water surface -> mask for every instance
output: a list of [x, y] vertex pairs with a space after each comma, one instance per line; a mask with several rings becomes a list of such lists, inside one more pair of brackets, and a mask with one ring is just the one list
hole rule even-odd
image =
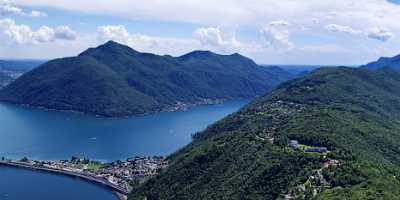
[[[119, 159], [124, 159], [138, 155], [167, 155], [181, 148], [191, 141], [191, 134], [201, 130], [216, 121], [244, 106], [250, 100], [239, 100], [217, 105], [200, 106], [192, 108], [185, 112], [163, 113], [139, 117], [134, 117], [123, 119], [105, 119], [87, 115], [39, 110], [5, 104], [0, 104], [0, 156], [5, 156], [6, 158], [19, 159], [25, 156], [32, 159], [51, 160], [68, 159], [72, 156], [76, 156], [105, 161], [113, 161]], [[36, 200], [117, 200], [116, 196], [107, 188], [76, 178], [44, 172], [35, 171], [12, 167], [0, 166], [0, 200], [21, 200], [25, 199]]]
[[116, 195], [106, 188], [80, 179], [71, 177], [44, 172], [23, 169], [3, 166], [0, 166], [0, 200], [117, 200]]
[[250, 100], [239, 100], [217, 105], [211, 105], [194, 107], [184, 112], [162, 113], [152, 115], [122, 119], [105, 119], [87, 115], [38, 110], [6, 104], [0, 104], [0, 155], [9, 158], [21, 158], [25, 156], [32, 159], [41, 159], [50, 160], [67, 159], [73, 156], [77, 156], [106, 161], [111, 161], [119, 159], [125, 159], [137, 155], [167, 155], [179, 149], [191, 141], [191, 134], [201, 130], [210, 124], [237, 110]]

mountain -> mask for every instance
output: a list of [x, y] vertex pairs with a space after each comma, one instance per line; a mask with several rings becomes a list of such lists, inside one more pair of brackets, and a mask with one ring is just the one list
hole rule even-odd
[[195, 51], [179, 57], [163, 56], [147, 53], [141, 53], [123, 45], [111, 41], [96, 48], [91, 48], [74, 57], [52, 60], [25, 74], [0, 92], [0, 100], [17, 104], [27, 104], [34, 107], [41, 107], [59, 110], [70, 110], [110, 117], [119, 117], [158, 111], [182, 109], [186, 105], [211, 103], [229, 99], [253, 97], [265, 93], [282, 82], [291, 79], [294, 75], [277, 68], [268, 68], [259, 66], [250, 59], [238, 54], [226, 55], [220, 55], [207, 51]]
[[37, 67], [45, 62], [46, 61], [38, 60], [0, 60], [0, 70], [15, 71], [22, 71], [24, 72], [29, 71]]
[[334, 67], [332, 66], [311, 65], [302, 65], [298, 64], [300, 65], [261, 65], [263, 66], [270, 67], [274, 67], [272, 66], [278, 67], [293, 74], [295, 74], [299, 76], [302, 76], [306, 74], [311, 72], [312, 71], [321, 67]]
[[284, 83], [270, 93], [257, 99], [237, 112], [208, 127], [205, 131], [195, 134], [192, 143], [168, 157], [169, 166], [157, 176], [143, 183], [137, 183], [129, 197], [130, 200], [185, 199], [199, 200], [216, 199], [311, 199], [315, 200], [338, 199], [399, 199], [400, 191], [400, 73], [389, 68], [384, 68], [374, 71], [342, 67], [335, 68], [321, 68], [305, 76]]
[[12, 77], [11, 77], [5, 73], [1, 71], [0, 72], [0, 89], [7, 85], [9, 83], [13, 80]]
[[395, 69], [400, 70], [400, 55], [396, 55], [398, 56], [390, 57], [383, 57], [379, 58], [379, 60], [369, 63], [361, 67], [364, 68], [372, 70], [375, 70], [379, 69], [383, 67], [391, 67]]

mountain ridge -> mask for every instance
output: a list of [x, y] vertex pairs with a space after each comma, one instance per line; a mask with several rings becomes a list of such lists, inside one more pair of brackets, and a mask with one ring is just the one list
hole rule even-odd
[[390, 57], [380, 57], [377, 61], [371, 62], [361, 67], [363, 68], [372, 70], [376, 70], [381, 68], [384, 67], [391, 67], [397, 70], [400, 70], [400, 55], [396, 55], [398, 56]]
[[[245, 107], [210, 126], [205, 130], [195, 135], [193, 142], [169, 157], [170, 166], [157, 176], [142, 184], [136, 184], [130, 196], [129, 200], [150, 199], [314, 199], [398, 199], [400, 184], [400, 158], [400, 126], [399, 122], [400, 116], [400, 73], [390, 68], [386, 68], [374, 71], [343, 67], [318, 69], [305, 76], [285, 82], [268, 94], [258, 98]], [[289, 146], [294, 139], [305, 148], [325, 148], [330, 152], [324, 153], [311, 153]]]
[[213, 53], [204, 53], [204, 51], [195, 51], [179, 57], [163, 56], [147, 53], [142, 53], [113, 41], [110, 41], [95, 48], [90, 48], [75, 57], [64, 58], [52, 60], [25, 74], [14, 82], [0, 91], [0, 101], [4, 101], [17, 104], [27, 104], [33, 107], [41, 107], [58, 110], [70, 110], [110, 117], [120, 117], [162, 111], [181, 109], [187, 105], [209, 103], [238, 98], [247, 98], [257, 96], [269, 91], [281, 82], [291, 79], [295, 76], [282, 70], [266, 68], [259, 66], [252, 60], [238, 54], [228, 55], [220, 55]]

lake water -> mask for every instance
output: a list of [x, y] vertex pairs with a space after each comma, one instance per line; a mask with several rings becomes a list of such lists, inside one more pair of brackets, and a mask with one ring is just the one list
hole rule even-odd
[[4, 166], [0, 166], [0, 200], [117, 200], [117, 196], [106, 188], [83, 180], [66, 176], [36, 171], [27, 170]]
[[[104, 161], [111, 161], [127, 158], [138, 155], [150, 156], [157, 155], [167, 155], [179, 149], [191, 141], [191, 134], [204, 129], [210, 124], [237, 110], [251, 100], [239, 100], [217, 105], [197, 106], [184, 112], [162, 113], [152, 115], [122, 119], [104, 119], [86, 115], [70, 113], [62, 113], [25, 108], [6, 104], [0, 104], [0, 155], [7, 158], [18, 159], [26, 156], [32, 159], [51, 160], [68, 159], [72, 156], [86, 157], [92, 159]], [[115, 199], [114, 194], [102, 187], [77, 179], [40, 172], [6, 167], [0, 167], [0, 200], [10, 200], [31, 199], [43, 200], [64, 199], [60, 197], [65, 195], [67, 199], [91, 199], [102, 200]]]

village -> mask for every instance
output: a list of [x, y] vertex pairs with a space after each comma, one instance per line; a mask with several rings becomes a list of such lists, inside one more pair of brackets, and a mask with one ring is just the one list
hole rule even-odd
[[48, 161], [34, 160], [29, 160], [28, 158], [24, 158], [18, 161], [8, 160], [3, 157], [0, 162], [4, 164], [20, 167], [24, 167], [41, 170], [66, 174], [68, 175], [80, 177], [107, 185], [119, 193], [128, 193], [131, 189], [131, 184], [142, 182], [156, 175], [164, 168], [168, 166], [168, 161], [163, 158], [158, 156], [150, 157], [138, 157], [130, 158], [124, 161], [115, 161], [110, 163], [106, 163], [73, 157], [69, 160]]

